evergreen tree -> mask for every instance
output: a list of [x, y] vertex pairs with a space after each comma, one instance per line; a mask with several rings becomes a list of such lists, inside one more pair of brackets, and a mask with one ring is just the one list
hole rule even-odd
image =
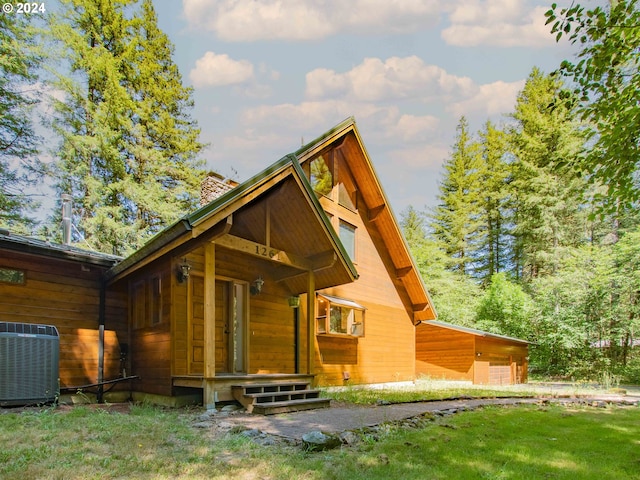
[[444, 245], [430, 237], [426, 232], [425, 215], [410, 207], [401, 214], [400, 224], [412, 254], [437, 311], [438, 319], [442, 321], [470, 327], [474, 326], [476, 308], [481, 294], [479, 286], [468, 276], [451, 270], [452, 260], [445, 252]]
[[570, 110], [562, 106], [549, 108], [562, 85], [558, 81], [534, 68], [517, 100], [515, 112], [512, 116], [517, 123], [510, 133], [510, 141], [515, 160], [512, 165], [512, 194], [514, 202], [515, 244], [514, 254], [517, 275], [526, 278], [532, 278], [555, 271], [562, 247], [579, 244], [584, 236], [584, 215], [580, 192], [585, 188], [585, 182], [572, 172], [558, 170], [557, 166], [575, 158], [584, 140]]
[[507, 152], [507, 138], [505, 132], [496, 128], [489, 120], [480, 134], [480, 143], [482, 163], [479, 182], [482, 186], [481, 195], [481, 219], [482, 223], [481, 254], [477, 261], [478, 265], [478, 275], [486, 284], [494, 274], [509, 269], [511, 262], [510, 254], [513, 243], [510, 230], [511, 224], [511, 211], [509, 200], [510, 167], [506, 160]]
[[56, 87], [66, 92], [66, 99], [56, 103], [57, 116], [53, 124], [62, 139], [58, 152], [58, 189], [60, 193], [71, 193], [80, 205], [74, 210], [76, 223], [85, 240], [95, 248], [112, 253], [125, 254], [138, 247], [150, 236], [194, 206], [197, 196], [200, 163], [195, 159], [202, 146], [197, 140], [199, 131], [187, 113], [192, 104], [190, 90], [183, 87], [179, 73], [171, 59], [172, 47], [166, 36], [157, 28], [157, 20], [150, 2], [144, 1], [141, 14], [135, 0], [64, 0], [61, 15], [53, 19], [52, 32], [61, 45], [71, 70], [70, 76], [62, 72], [57, 75]]
[[141, 15], [132, 20], [135, 45], [132, 52], [134, 60], [128, 64], [133, 70], [125, 72], [130, 94], [134, 101], [134, 108], [130, 115], [134, 120], [134, 128], [126, 135], [130, 190], [137, 190], [133, 214], [138, 228], [144, 235], [156, 232], [198, 205], [200, 184], [203, 178], [203, 163], [195, 158], [204, 146], [197, 141], [200, 131], [195, 121], [190, 118], [189, 111], [193, 106], [192, 89], [183, 86], [180, 72], [172, 59], [174, 48], [166, 35], [157, 27], [157, 16], [150, 0], [143, 0]]
[[32, 125], [32, 109], [37, 102], [33, 85], [37, 80], [36, 70], [40, 63], [40, 57], [36, 52], [33, 33], [26, 18], [20, 15], [0, 14], [0, 226], [6, 227], [26, 233], [34, 222], [29, 216], [36, 204], [23, 191], [30, 181], [30, 175], [34, 174], [35, 158], [38, 152], [38, 140]]
[[480, 192], [482, 188], [479, 181], [481, 166], [479, 146], [470, 136], [467, 119], [462, 117], [457, 127], [457, 134], [451, 157], [445, 161], [443, 166], [445, 170], [443, 179], [440, 183], [439, 203], [433, 212], [431, 226], [435, 238], [445, 245], [446, 252], [454, 261], [454, 268], [461, 273], [473, 273], [474, 268], [473, 261], [479, 247], [478, 243], [481, 209]]

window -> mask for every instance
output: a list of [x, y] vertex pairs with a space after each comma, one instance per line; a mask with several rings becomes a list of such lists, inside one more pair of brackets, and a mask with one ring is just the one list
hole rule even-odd
[[0, 282], [7, 283], [17, 284], [22, 285], [25, 283], [25, 272], [21, 270], [17, 270], [8, 268], [0, 268]]
[[130, 295], [132, 324], [134, 329], [137, 329], [156, 325], [162, 322], [162, 287], [160, 274], [152, 277], [138, 280], [131, 284]]
[[318, 295], [317, 310], [317, 334], [331, 334], [357, 336], [357, 337], [364, 336], [364, 316], [365, 308], [355, 302], [337, 297], [326, 295]]
[[349, 257], [353, 261], [355, 261], [356, 255], [356, 227], [340, 219], [339, 226], [339, 237]]
[[338, 176], [337, 180], [338, 190], [338, 204], [353, 211], [357, 210], [357, 192], [356, 185], [347, 166], [343, 161], [338, 164]]
[[310, 162], [310, 182], [314, 191], [320, 195], [326, 196], [330, 196], [333, 188], [333, 162], [325, 160], [324, 156], [320, 156]]

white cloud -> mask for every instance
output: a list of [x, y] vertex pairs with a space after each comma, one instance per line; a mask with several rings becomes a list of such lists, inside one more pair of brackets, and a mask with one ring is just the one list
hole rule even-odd
[[441, 37], [447, 44], [465, 47], [471, 47], [484, 45], [498, 47], [540, 47], [552, 45], [555, 39], [550, 33], [550, 28], [545, 23], [544, 13], [548, 7], [538, 6], [534, 7], [528, 2], [521, 0], [460, 0], [449, 17], [452, 24], [441, 32]]
[[445, 5], [437, 0], [352, 0], [348, 2], [335, 0], [183, 0], [183, 8], [185, 17], [192, 26], [214, 31], [220, 39], [227, 41], [288, 40], [313, 40], [320, 39], [342, 32], [365, 34], [403, 33], [427, 29], [436, 24]]
[[368, 58], [348, 72], [340, 73], [327, 69], [316, 69], [306, 74], [306, 97], [314, 99], [347, 97], [354, 100], [372, 102], [417, 98], [426, 101], [444, 96], [459, 95], [473, 88], [473, 81], [467, 77], [460, 77], [449, 74], [442, 68], [426, 64], [417, 56], [403, 57], [392, 57], [384, 61], [377, 58]]
[[245, 60], [235, 60], [224, 54], [217, 54], [208, 50], [204, 56], [197, 60], [195, 66], [191, 71], [189, 76], [192, 82], [195, 87], [213, 87], [230, 85], [244, 83], [254, 78], [254, 69], [252, 64]]
[[513, 111], [516, 101], [518, 93], [524, 88], [525, 80], [510, 82], [497, 81], [489, 84], [481, 85], [473, 96], [448, 105], [446, 109], [457, 117], [478, 114], [482, 116], [494, 116]]

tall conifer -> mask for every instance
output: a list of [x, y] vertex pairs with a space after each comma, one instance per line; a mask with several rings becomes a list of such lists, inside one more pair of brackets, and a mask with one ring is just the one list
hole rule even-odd
[[473, 263], [478, 246], [478, 242], [481, 210], [480, 195], [480, 152], [478, 143], [472, 139], [466, 118], [462, 116], [457, 127], [457, 134], [451, 157], [444, 162], [444, 176], [440, 184], [439, 203], [433, 212], [431, 226], [434, 236], [445, 245], [447, 254], [451, 256], [455, 263], [453, 268], [461, 273], [473, 273], [474, 267]]
[[580, 193], [586, 183], [572, 172], [559, 170], [557, 166], [575, 157], [585, 141], [571, 112], [563, 104], [552, 108], [554, 99], [561, 86], [559, 81], [534, 68], [518, 98], [513, 118], [517, 121], [510, 133], [511, 148], [514, 154], [512, 192], [515, 203], [515, 255], [518, 274], [526, 278], [532, 278], [555, 271], [563, 247], [579, 244], [582, 239], [584, 214]]
[[9, 227], [15, 230], [28, 230], [34, 221], [28, 217], [35, 204], [23, 191], [29, 182], [28, 174], [32, 173], [33, 162], [37, 152], [38, 140], [32, 124], [31, 110], [37, 102], [33, 86], [37, 79], [36, 70], [41, 58], [36, 52], [32, 33], [27, 20], [24, 16], [13, 14], [0, 14], [0, 226]]
[[95, 248], [112, 253], [125, 254], [138, 247], [150, 236], [193, 207], [197, 194], [199, 171], [197, 155], [203, 146], [197, 140], [199, 130], [187, 113], [192, 104], [190, 90], [182, 86], [180, 75], [171, 58], [173, 48], [168, 39], [157, 27], [157, 19], [150, 2], [146, 1], [139, 10], [137, 0], [64, 0], [61, 16], [54, 17], [51, 30], [60, 43], [70, 69], [70, 75], [63, 71], [56, 76], [56, 87], [65, 92], [65, 99], [56, 103], [57, 116], [53, 124], [62, 139], [58, 152], [58, 189], [60, 193], [71, 193], [76, 200], [75, 223], [87, 243]]

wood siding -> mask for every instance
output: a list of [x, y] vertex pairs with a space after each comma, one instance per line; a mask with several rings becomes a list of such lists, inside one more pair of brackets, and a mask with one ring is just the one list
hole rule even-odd
[[[362, 199], [358, 198], [358, 211], [353, 211], [328, 198], [321, 198], [321, 204], [331, 217], [333, 227], [338, 231], [340, 220], [344, 221], [356, 227], [356, 248], [354, 262], [360, 276], [355, 282], [324, 290], [323, 293], [354, 301], [365, 307], [365, 335], [361, 337], [346, 337], [327, 335], [316, 335], [315, 371], [319, 385], [334, 385], [407, 381], [415, 379], [415, 328], [412, 321], [412, 312], [406, 290], [396, 275], [396, 270], [374, 222], [368, 221], [366, 217], [367, 210]], [[345, 375], [350, 379], [345, 382]], [[341, 361], [339, 355], [344, 355]]]
[[438, 379], [471, 381], [476, 384], [502, 384], [527, 383], [527, 366], [528, 345], [504, 339], [483, 336], [435, 325], [421, 324], [416, 327], [416, 374]]
[[[171, 314], [173, 307], [171, 287], [175, 277], [172, 273], [169, 260], [164, 259], [148, 266], [138, 272], [128, 280], [129, 290], [129, 312], [131, 320], [131, 344], [130, 348], [131, 368], [131, 374], [140, 377], [134, 384], [134, 389], [138, 391], [163, 395], [172, 395], [171, 376]], [[161, 284], [160, 296], [161, 314], [158, 322], [154, 323], [149, 311], [151, 303], [150, 294], [150, 280], [159, 277]], [[135, 286], [142, 282], [146, 287], [144, 296], [135, 295]], [[145, 312], [143, 321], [136, 320], [137, 312]]]
[[[276, 281], [269, 273], [272, 266], [261, 260], [217, 246], [215, 252], [215, 268], [221, 295], [223, 279], [249, 283], [261, 275], [265, 282], [261, 294], [249, 296], [248, 316], [249, 320], [244, 348], [248, 350], [246, 370], [250, 374], [295, 373], [295, 350], [293, 311], [288, 305], [288, 298], [291, 294], [281, 283]], [[186, 284], [176, 284], [173, 296], [174, 318], [173, 334], [176, 339], [174, 346], [174, 376], [189, 375], [186, 369], [188, 334]], [[216, 353], [216, 373], [224, 373], [230, 369], [227, 357], [227, 346], [228, 336], [224, 334], [224, 318], [217, 318], [227, 314], [221, 304], [223, 299], [216, 295]], [[185, 257], [192, 266], [192, 275], [203, 275], [204, 255], [204, 248], [197, 248]]]
[[476, 350], [480, 355], [476, 357], [476, 369], [474, 377], [474, 383], [481, 384], [503, 384], [526, 383], [527, 379], [527, 366], [528, 346], [525, 344], [516, 343], [494, 338], [484, 337], [476, 337]]
[[[60, 337], [60, 386], [66, 388], [96, 383], [98, 379], [98, 340], [100, 281], [104, 268], [90, 264], [13, 252], [0, 251], [0, 266], [25, 271], [25, 285], [18, 285], [0, 282], [0, 321], [53, 325], [57, 327]], [[107, 293], [105, 309], [105, 335], [104, 380], [115, 379], [120, 375], [120, 346], [128, 342], [126, 304], [126, 292], [114, 288]]]
[[473, 381], [473, 370], [475, 357], [474, 336], [463, 332], [421, 324], [416, 327], [416, 374], [428, 376], [434, 379], [448, 379]]

